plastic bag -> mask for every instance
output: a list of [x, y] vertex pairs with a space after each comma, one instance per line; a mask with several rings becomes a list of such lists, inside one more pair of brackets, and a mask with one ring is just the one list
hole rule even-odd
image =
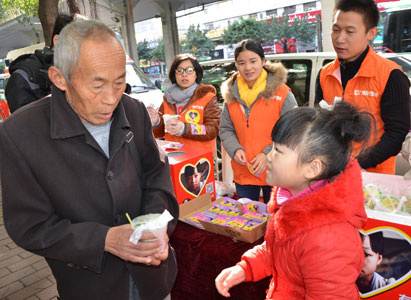
[[219, 198], [224, 196], [233, 197], [235, 190], [234, 186], [231, 185], [227, 183], [220, 181], [215, 181], [216, 192], [217, 198]]
[[[164, 124], [166, 125], [169, 121], [173, 120], [177, 120], [179, 116], [179, 115], [164, 114], [163, 116]], [[165, 126], [165, 132], [169, 132], [167, 130], [167, 126]]]
[[411, 215], [411, 180], [406, 179], [401, 176], [384, 174], [374, 173], [363, 171], [362, 173], [365, 207], [372, 210], [381, 211], [391, 213], [395, 213], [403, 215]]
[[[411, 130], [407, 135], [402, 145], [401, 153], [402, 157], [410, 164], [411, 167]], [[411, 179], [411, 168], [404, 176], [404, 178], [409, 179]]]
[[133, 233], [130, 237], [130, 242], [136, 245], [139, 242], [140, 238], [144, 231], [149, 231], [153, 233], [161, 242], [161, 253], [165, 249], [165, 245], [164, 236], [167, 230], [168, 222], [172, 220], [173, 216], [166, 210], [161, 214], [148, 214], [136, 217], [132, 221], [134, 228], [135, 228]]

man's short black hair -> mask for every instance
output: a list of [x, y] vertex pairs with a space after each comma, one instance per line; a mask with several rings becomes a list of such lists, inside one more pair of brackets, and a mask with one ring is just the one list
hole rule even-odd
[[340, 10], [344, 12], [355, 12], [362, 15], [367, 32], [372, 28], [377, 27], [379, 20], [379, 11], [376, 5], [373, 0], [339, 0], [335, 7], [335, 11]]
[[66, 14], [59, 14], [57, 18], [56, 19], [55, 24], [53, 30], [51, 43], [51, 47], [49, 48], [53, 48], [54, 44], [53, 40], [54, 36], [60, 34], [60, 33], [63, 28], [74, 20], [74, 17]]

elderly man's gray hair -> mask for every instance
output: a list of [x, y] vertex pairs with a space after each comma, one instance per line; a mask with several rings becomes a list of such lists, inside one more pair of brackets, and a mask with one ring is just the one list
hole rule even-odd
[[62, 73], [68, 83], [70, 83], [71, 75], [73, 70], [77, 65], [80, 53], [80, 48], [83, 41], [89, 38], [95, 38], [103, 40], [107, 40], [108, 38], [112, 37], [117, 39], [116, 34], [107, 26], [100, 21], [92, 20], [76, 20], [63, 28], [63, 29], [58, 37], [54, 52], [54, 64]]

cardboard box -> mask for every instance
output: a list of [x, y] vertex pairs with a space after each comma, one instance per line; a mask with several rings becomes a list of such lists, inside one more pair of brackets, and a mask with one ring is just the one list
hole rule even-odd
[[[266, 228], [267, 221], [264, 222], [257, 226], [252, 230], [249, 231], [238, 228], [234, 228], [202, 221], [200, 220], [201, 226], [202, 224], [204, 230], [225, 236], [238, 240], [246, 242], [252, 243], [264, 236]], [[184, 203], [180, 205], [180, 215], [179, 220], [191, 225], [184, 219], [196, 213], [200, 213], [210, 208], [213, 203], [209, 194], [205, 194], [194, 199], [188, 202]], [[223, 198], [221, 198], [216, 201], [218, 201]]]
[[214, 168], [213, 153], [203, 148], [195, 148], [184, 145], [179, 149], [170, 149], [165, 146], [171, 142], [163, 141], [158, 141], [158, 144], [166, 151], [169, 161], [171, 176], [175, 193], [179, 204], [186, 202], [206, 193], [209, 193], [214, 201], [216, 197], [215, 187]]

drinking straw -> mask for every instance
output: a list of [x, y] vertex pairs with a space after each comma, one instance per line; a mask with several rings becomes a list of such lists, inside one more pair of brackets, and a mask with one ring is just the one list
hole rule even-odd
[[133, 230], [135, 229], [134, 225], [128, 213], [126, 212], [125, 214]]

